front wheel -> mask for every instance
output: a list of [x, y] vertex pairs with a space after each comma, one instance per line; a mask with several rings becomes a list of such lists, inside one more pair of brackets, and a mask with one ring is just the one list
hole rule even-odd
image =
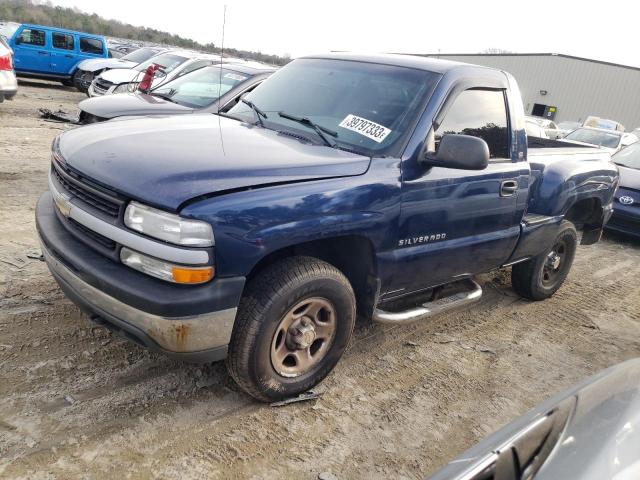
[[552, 247], [539, 255], [525, 262], [518, 263], [512, 267], [512, 286], [519, 295], [532, 300], [542, 300], [550, 297], [561, 287], [569, 272], [574, 259], [577, 246], [577, 233], [574, 225], [566, 220], [561, 223], [560, 228]]
[[339, 270], [327, 263], [311, 257], [293, 257], [276, 263], [257, 275], [249, 284], [241, 300], [230, 344], [227, 365], [230, 374], [241, 388], [256, 399], [267, 402], [294, 396], [306, 391], [321, 382], [336, 365], [349, 343], [355, 322], [355, 296], [349, 281]]

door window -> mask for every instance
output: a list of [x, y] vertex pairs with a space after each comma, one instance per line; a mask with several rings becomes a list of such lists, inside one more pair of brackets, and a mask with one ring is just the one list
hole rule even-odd
[[45, 46], [45, 31], [36, 29], [24, 28], [19, 36], [20, 40], [21, 45], [22, 44], [38, 46]]
[[504, 91], [498, 90], [470, 89], [463, 92], [455, 99], [435, 134], [436, 147], [444, 134], [461, 134], [479, 137], [486, 141], [489, 147], [490, 159], [504, 159], [509, 158], [509, 144], [508, 121]]
[[80, 51], [84, 53], [95, 54], [99, 55], [103, 53], [103, 44], [101, 40], [92, 38], [80, 37]]
[[70, 50], [74, 50], [74, 39], [73, 35], [68, 34], [56, 33], [52, 33], [52, 39], [53, 47], [59, 49]]

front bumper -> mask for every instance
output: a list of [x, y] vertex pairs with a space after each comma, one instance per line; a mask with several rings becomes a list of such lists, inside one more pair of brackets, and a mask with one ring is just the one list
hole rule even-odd
[[36, 222], [45, 260], [52, 274], [66, 295], [75, 303], [88, 313], [93, 321], [113, 330], [128, 339], [148, 348], [186, 361], [209, 362], [224, 359], [236, 316], [236, 309], [244, 284], [244, 278], [217, 279], [202, 286], [186, 286], [169, 284], [149, 277], [104, 257], [77, 240], [65, 228], [56, 215], [50, 193], [46, 192], [39, 200], [36, 210]]
[[605, 227], [606, 229], [622, 233], [633, 237], [640, 238], [640, 212], [636, 215], [631, 215], [621, 212], [616, 209]]

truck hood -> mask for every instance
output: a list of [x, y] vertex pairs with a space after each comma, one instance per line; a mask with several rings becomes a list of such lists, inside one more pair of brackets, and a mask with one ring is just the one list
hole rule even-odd
[[106, 69], [130, 69], [138, 65], [134, 62], [120, 59], [110, 58], [100, 58], [98, 59], [89, 59], [81, 61], [78, 65], [79, 70], [94, 72]]
[[184, 202], [199, 196], [237, 189], [337, 177], [360, 175], [366, 172], [371, 158], [323, 146], [313, 145], [284, 134], [211, 114], [193, 114], [189, 115], [146, 117], [88, 125], [67, 131], [59, 137], [59, 151], [69, 167], [101, 184], [126, 196], [160, 208], [177, 211]]
[[123, 116], [140, 115], [164, 115], [186, 113], [191, 113], [194, 109], [174, 103], [155, 96], [141, 93], [123, 93], [116, 95], [108, 95], [86, 99], [79, 103], [79, 108], [83, 111], [102, 118], [111, 118]]

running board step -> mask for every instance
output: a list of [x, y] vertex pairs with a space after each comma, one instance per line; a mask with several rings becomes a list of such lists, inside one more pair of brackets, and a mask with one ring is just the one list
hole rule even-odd
[[480, 299], [482, 295], [482, 287], [472, 279], [468, 279], [464, 281], [469, 286], [470, 290], [461, 292], [430, 302], [425, 303], [420, 306], [401, 312], [389, 312], [376, 308], [373, 314], [373, 320], [380, 323], [391, 324], [400, 324], [416, 322], [456, 308], [468, 305]]

